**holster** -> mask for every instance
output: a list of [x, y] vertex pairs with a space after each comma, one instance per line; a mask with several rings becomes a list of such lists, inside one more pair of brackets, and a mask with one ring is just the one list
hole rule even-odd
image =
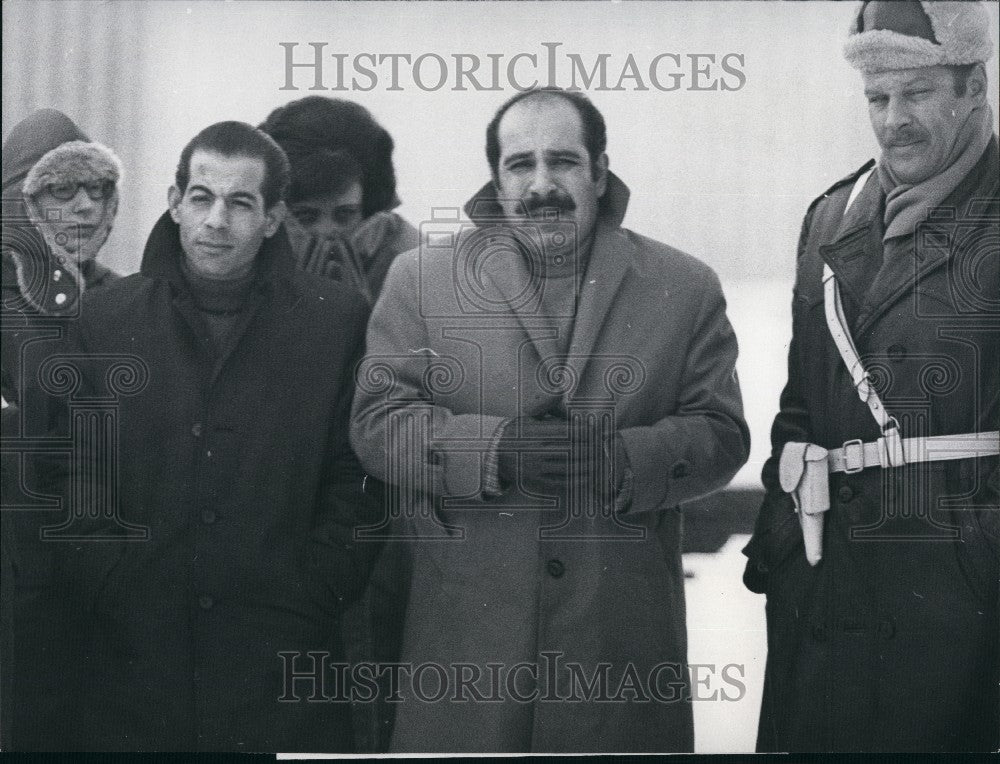
[[827, 460], [828, 450], [814, 444], [788, 441], [783, 448], [779, 463], [779, 481], [782, 489], [792, 497], [802, 530], [807, 561], [814, 566], [822, 559], [823, 515], [830, 507], [829, 494], [829, 474]]

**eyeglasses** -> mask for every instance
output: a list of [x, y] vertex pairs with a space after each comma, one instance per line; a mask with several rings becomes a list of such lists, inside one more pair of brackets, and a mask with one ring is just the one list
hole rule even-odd
[[75, 197], [79, 188], [83, 188], [90, 199], [96, 201], [108, 198], [114, 193], [115, 183], [110, 180], [101, 180], [88, 182], [72, 183], [63, 183], [47, 184], [46, 189], [51, 196], [60, 201], [69, 201]]

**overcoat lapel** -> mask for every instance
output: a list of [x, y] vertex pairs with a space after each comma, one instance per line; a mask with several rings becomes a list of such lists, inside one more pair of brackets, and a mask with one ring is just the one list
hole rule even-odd
[[539, 304], [533, 295], [544, 286], [540, 273], [531, 271], [528, 266], [520, 256], [513, 256], [501, 262], [497, 261], [485, 273], [486, 278], [510, 309], [510, 313], [514, 316], [529, 339], [537, 356], [536, 361], [545, 355], [544, 342], [551, 339], [556, 335], [551, 323], [539, 311]]
[[880, 266], [882, 257], [882, 193], [876, 173], [872, 172], [859, 195], [849, 209], [844, 213], [833, 242], [819, 246], [820, 256], [833, 272], [842, 291], [856, 305], [862, 305], [872, 279]]
[[616, 301], [627, 274], [633, 265], [634, 247], [617, 226], [604, 223], [598, 225], [582, 288], [579, 294], [577, 311], [570, 346], [570, 354], [580, 380], [587, 382], [585, 374], [607, 323], [606, 318]]
[[[628, 187], [613, 173], [609, 172], [582, 288], [579, 292], [570, 349], [579, 379], [598, 341], [608, 313], [615, 301], [634, 255], [634, 248], [620, 228], [626, 211], [630, 195]], [[535, 285], [529, 283], [532, 275], [524, 263], [503, 268], [492, 267], [486, 275], [497, 291], [513, 307], [512, 311], [532, 343], [539, 358], [545, 355], [543, 341], [554, 337], [551, 323], [529, 306], [536, 304], [524, 299], [525, 289]], [[481, 230], [503, 217], [498, 203], [496, 186], [491, 182], [484, 185], [465, 206], [465, 211]]]

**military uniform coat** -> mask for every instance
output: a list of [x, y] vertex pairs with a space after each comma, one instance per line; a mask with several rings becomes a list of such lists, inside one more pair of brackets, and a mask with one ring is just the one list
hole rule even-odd
[[1000, 745], [1000, 710], [998, 706], [998, 595], [1000, 536], [997, 457], [935, 462], [830, 475], [830, 510], [825, 514], [824, 559], [814, 568], [807, 563], [792, 502], [778, 485], [777, 460], [786, 441], [813, 442], [831, 450], [852, 439], [873, 441], [881, 434], [866, 404], [859, 398], [826, 326], [821, 275], [826, 262], [836, 274], [854, 341], [887, 411], [898, 420], [903, 437], [997, 431], [1000, 417], [1000, 325], [998, 321], [998, 155], [995, 135], [981, 160], [939, 209], [909, 237], [896, 237], [882, 247], [884, 195], [874, 172], [845, 216], [846, 201], [859, 171], [813, 202], [803, 226], [797, 265], [788, 379], [772, 432], [773, 452], [762, 473], [767, 494], [749, 547], [745, 580], [752, 590], [767, 592], [768, 656], [758, 747], [765, 751], [936, 750], [996, 750]]

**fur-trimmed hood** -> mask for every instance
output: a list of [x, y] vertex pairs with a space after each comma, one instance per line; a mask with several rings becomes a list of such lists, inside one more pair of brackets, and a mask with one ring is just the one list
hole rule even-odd
[[[843, 52], [848, 62], [863, 73], [870, 73], [939, 65], [962, 65], [989, 61], [993, 54], [989, 31], [989, 17], [983, 2], [930, 1], [919, 2], [929, 21], [934, 40], [886, 28], [864, 29], [864, 14], [868, 3], [862, 3], [854, 17]], [[893, 13], [906, 13], [905, 3], [882, 3]]]
[[[118, 205], [118, 186], [122, 175], [121, 162], [110, 149], [89, 139], [65, 114], [53, 109], [42, 109], [31, 114], [14, 127], [2, 148], [3, 162], [4, 240], [13, 244], [4, 251], [4, 288], [16, 285], [27, 305], [46, 314], [63, 314], [74, 309], [76, 300], [85, 288], [104, 280], [92, 261], [103, 247], [112, 228]], [[62, 221], [60, 217], [51, 217], [39, 207], [38, 193], [49, 183], [77, 183], [108, 179], [115, 183], [114, 191], [104, 203], [102, 215], [85, 221]], [[93, 223], [93, 230], [82, 239], [76, 239], [75, 222]]]
[[23, 195], [27, 197], [34, 196], [48, 184], [75, 183], [108, 180], [118, 184], [122, 175], [122, 166], [120, 160], [110, 148], [99, 143], [75, 140], [60, 145], [46, 153], [29, 171], [23, 183]]

